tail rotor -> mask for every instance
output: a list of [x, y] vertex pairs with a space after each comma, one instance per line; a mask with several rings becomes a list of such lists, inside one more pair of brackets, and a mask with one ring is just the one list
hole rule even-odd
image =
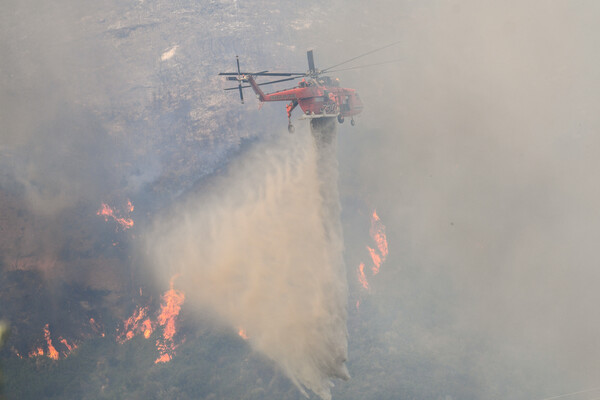
[[299, 79], [308, 75], [306, 73], [288, 72], [270, 72], [266, 70], [258, 72], [241, 72], [239, 57], [236, 54], [236, 62], [237, 72], [221, 72], [217, 75], [226, 76], [226, 81], [237, 81], [239, 86], [226, 88], [223, 90], [239, 90], [240, 98], [242, 105], [244, 102], [243, 89], [248, 88], [253, 86], [247, 84], [249, 80], [255, 77], [262, 77], [266, 76], [271, 77], [285, 77], [287, 78], [272, 80], [272, 81], [255, 84], [257, 86], [267, 85], [282, 82]]
[[[225, 78], [229, 81], [238, 81], [238, 86], [237, 88], [239, 91], [241, 103], [244, 104], [243, 88], [248, 86], [242, 86], [242, 82], [246, 82], [247, 81], [244, 75], [240, 70], [240, 66], [239, 57], [236, 55], [237, 72], [231, 73], [221, 73], [218, 75], [230, 75]], [[226, 89], [227, 90], [236, 89], [235, 87]]]

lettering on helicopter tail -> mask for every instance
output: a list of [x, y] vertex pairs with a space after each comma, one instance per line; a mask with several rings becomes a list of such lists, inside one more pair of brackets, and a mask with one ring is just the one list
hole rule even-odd
[[338, 108], [336, 103], [325, 103], [320, 109], [320, 113], [327, 114], [333, 114], [338, 112]]

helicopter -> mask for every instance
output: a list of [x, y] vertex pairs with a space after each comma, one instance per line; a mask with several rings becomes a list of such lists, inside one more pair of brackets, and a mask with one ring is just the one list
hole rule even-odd
[[[288, 132], [293, 133], [295, 129], [291, 122], [291, 116], [294, 109], [299, 105], [303, 113], [301, 119], [328, 118], [336, 118], [341, 125], [347, 117], [351, 118], [351, 126], [355, 125], [354, 116], [362, 112], [363, 104], [356, 89], [340, 87], [340, 80], [323, 74], [350, 69], [360, 68], [389, 63], [399, 61], [397, 60], [357, 67], [333, 70], [342, 65], [396, 44], [394, 43], [381, 47], [325, 69], [319, 70], [315, 67], [313, 50], [307, 51], [308, 71], [304, 73], [296, 72], [271, 72], [267, 71], [253, 72], [241, 72], [239, 57], [236, 55], [237, 72], [220, 72], [219, 76], [226, 76], [227, 81], [237, 81], [239, 86], [227, 88], [225, 90], [238, 90], [242, 104], [244, 103], [243, 88], [252, 88], [260, 102], [289, 101], [286, 107], [288, 119]], [[295, 80], [300, 79], [298, 85], [292, 88], [269, 93], [264, 93], [260, 86]], [[265, 76], [272, 77], [286, 77], [286, 78], [260, 83], [256, 82], [256, 78]]]

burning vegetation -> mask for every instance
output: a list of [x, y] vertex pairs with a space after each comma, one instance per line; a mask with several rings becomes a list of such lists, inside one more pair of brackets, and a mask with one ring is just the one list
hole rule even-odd
[[[141, 306], [136, 308], [131, 316], [122, 321], [122, 323], [114, 332], [115, 341], [122, 345], [136, 336], [140, 335], [149, 340], [158, 329], [160, 333], [156, 340], [156, 348], [158, 352], [158, 356], [154, 363], [169, 362], [175, 354], [175, 350], [185, 339], [176, 342], [177, 328], [177, 322], [181, 308], [185, 298], [184, 293], [174, 288], [173, 283], [174, 277], [171, 281], [169, 289], [161, 296], [162, 300], [160, 310], [153, 314], [150, 310], [150, 306]], [[43, 329], [43, 343], [37, 346], [26, 355], [30, 358], [45, 356], [53, 360], [65, 359], [78, 348], [77, 344], [69, 341], [61, 336], [53, 336], [48, 322]], [[95, 318], [90, 318], [88, 324], [93, 336], [104, 338], [106, 334], [101, 324], [97, 322]], [[13, 348], [12, 352], [18, 357], [23, 358], [17, 348]]]
[[358, 269], [358, 278], [359, 282], [364, 289], [367, 290], [369, 289], [369, 285], [364, 271], [365, 265], [364, 263], [360, 263]]
[[[58, 360], [61, 356], [65, 358], [71, 354], [76, 348], [77, 350], [77, 345], [73, 343], [69, 344], [67, 340], [59, 336], [57, 341], [63, 346], [59, 346], [60, 350], [60, 353], [54, 345], [52, 340], [52, 336], [50, 330], [48, 322], [43, 328], [43, 332], [46, 350], [44, 350], [44, 346], [38, 346], [33, 350], [28, 353], [28, 357], [32, 358], [46, 355], [48, 357], [53, 360]], [[14, 349], [14, 352], [18, 357], [22, 358], [18, 350]]]
[[167, 362], [171, 360], [175, 354], [175, 350], [181, 343], [176, 343], [174, 339], [177, 333], [177, 320], [185, 297], [184, 293], [174, 288], [174, 281], [178, 276], [174, 276], [170, 282], [170, 288], [161, 296], [162, 300], [160, 310], [155, 318], [151, 318], [148, 306], [137, 308], [131, 316], [123, 321], [123, 329], [117, 336], [117, 342], [122, 344], [136, 336], [142, 334], [145, 339], [150, 339], [152, 335], [158, 327], [162, 327], [162, 336], [156, 339], [156, 345], [159, 355], [155, 363]]
[[173, 284], [177, 276], [174, 276], [170, 282], [170, 288], [162, 297], [161, 311], [157, 319], [159, 325], [163, 327], [163, 333], [162, 338], [157, 339], [156, 344], [160, 356], [155, 360], [155, 363], [170, 361], [175, 354], [175, 350], [179, 345], [174, 343], [174, 337], [176, 334], [176, 321], [185, 298], [184, 293], [173, 288]]
[[[370, 268], [373, 277], [380, 272], [381, 265], [386, 261], [388, 253], [388, 245], [385, 227], [375, 209], [371, 216], [371, 224], [369, 232], [374, 244], [373, 248], [367, 244], [366, 249], [367, 249], [371, 259], [371, 264]], [[365, 263], [361, 262], [357, 269], [357, 276], [360, 287], [366, 291], [370, 290], [369, 283], [365, 269]], [[359, 299], [356, 304], [357, 310], [360, 304], [360, 300]]]
[[[388, 246], [386, 234], [385, 227], [381, 221], [375, 210], [374, 209], [371, 219], [371, 224], [370, 233], [371, 237], [374, 241], [381, 256], [375, 254], [375, 250], [369, 249], [374, 263], [377, 268], [377, 272], [374, 270], [374, 274], [378, 272], [380, 265], [386, 260], [388, 253]], [[376, 255], [379, 264], [375, 261], [374, 255]]]
[[128, 200], [124, 212], [125, 216], [121, 216], [121, 213], [117, 210], [111, 208], [108, 204], [104, 203], [101, 204], [101, 208], [97, 211], [97, 215], [105, 218], [103, 219], [107, 222], [111, 219], [117, 223], [117, 229], [120, 228], [124, 231], [133, 227], [134, 223], [133, 219], [128, 216], [134, 211], [134, 207], [130, 200]]
[[[123, 321], [123, 330], [117, 337], [117, 342], [122, 343], [126, 341], [131, 339], [138, 334], [143, 332], [145, 337], [148, 338], [152, 332], [152, 324], [149, 318], [147, 318], [148, 311], [148, 307], [140, 307], [134, 311], [134, 312], [130, 317]], [[147, 335], [148, 330], [149, 330], [149, 334]], [[147, 327], [150, 326], [150, 329]]]
[[247, 340], [249, 339], [249, 336], [247, 334], [245, 329], [241, 328], [240, 328], [238, 332], [238, 334], [242, 339]]

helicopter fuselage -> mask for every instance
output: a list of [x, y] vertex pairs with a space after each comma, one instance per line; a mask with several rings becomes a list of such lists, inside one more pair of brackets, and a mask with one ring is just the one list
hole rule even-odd
[[290, 101], [288, 108], [288, 117], [296, 105], [299, 105], [303, 112], [303, 118], [309, 118], [332, 117], [341, 116], [341, 118], [354, 116], [362, 111], [363, 105], [355, 89], [345, 88], [339, 87], [338, 81], [324, 76], [316, 79], [312, 78], [304, 79], [299, 83], [298, 87], [278, 91], [266, 94], [262, 91], [252, 75], [247, 75], [244, 80], [250, 84], [258, 98], [261, 102], [284, 101]]
[[[308, 71], [304, 73], [294, 72], [271, 72], [267, 71], [253, 72], [242, 72], [238, 56], [236, 55], [237, 72], [220, 72], [219, 75], [226, 76], [227, 81], [237, 81], [237, 87], [229, 87], [224, 90], [238, 90], [242, 104], [244, 103], [243, 89], [251, 87], [261, 102], [267, 102], [282, 101], [289, 102], [286, 107], [288, 122], [288, 131], [293, 132], [294, 128], [291, 122], [291, 114], [298, 105], [303, 111], [302, 119], [327, 118], [337, 117], [338, 123], [343, 123], [346, 116], [351, 118], [350, 125], [355, 125], [354, 116], [362, 112], [363, 105], [356, 90], [340, 87], [338, 78], [332, 78], [326, 74], [333, 72], [383, 64], [388, 62], [335, 70], [337, 67], [386, 48], [398, 43], [398, 41], [393, 43], [365, 53], [325, 69], [320, 70], [315, 67], [314, 59], [312, 50], [307, 51]], [[259, 86], [296, 80], [301, 79], [296, 87], [277, 91], [270, 93], [264, 93]], [[283, 77], [283, 78], [260, 83], [255, 82], [256, 77]]]

